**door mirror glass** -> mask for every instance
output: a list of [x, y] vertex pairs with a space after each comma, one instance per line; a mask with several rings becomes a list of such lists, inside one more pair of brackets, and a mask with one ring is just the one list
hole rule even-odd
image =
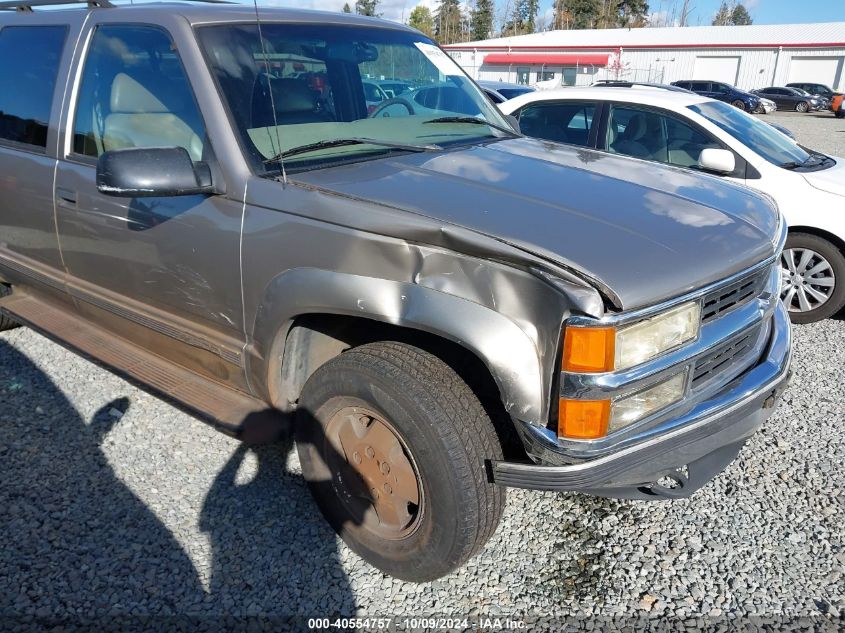
[[171, 148], [137, 148], [109, 151], [99, 157], [97, 167], [97, 185], [100, 193], [116, 197], [165, 197], [210, 194], [215, 193], [209, 166], [205, 163], [192, 161], [187, 149], [179, 147]]
[[725, 149], [707, 148], [702, 150], [699, 159], [699, 167], [703, 170], [724, 174], [728, 174], [734, 171], [735, 167], [735, 157], [733, 153]]

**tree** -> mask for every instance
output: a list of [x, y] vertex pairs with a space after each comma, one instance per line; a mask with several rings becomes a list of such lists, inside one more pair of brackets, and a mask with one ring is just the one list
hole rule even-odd
[[376, 10], [379, 0], [356, 0], [355, 5], [355, 12], [360, 15], [379, 17], [382, 15], [376, 12]]
[[460, 0], [441, 0], [434, 16], [434, 30], [437, 41], [442, 45], [460, 42], [462, 39], [464, 28], [464, 17], [461, 12]]
[[429, 37], [434, 37], [434, 19], [429, 8], [423, 5], [417, 5], [411, 12], [409, 18], [408, 25], [420, 31]]
[[494, 17], [494, 0], [476, 0], [475, 6], [471, 14], [470, 34], [472, 41], [483, 40], [489, 38], [492, 32]]
[[343, 5], [342, 12], [347, 14], [352, 12], [349, 4], [348, 2]]
[[637, 28], [647, 26], [648, 22], [649, 5], [647, 0], [553, 0], [554, 19], [553, 28], [560, 29]]
[[539, 8], [539, 0], [515, 0], [514, 7], [512, 12], [503, 28], [503, 35], [514, 35], [529, 34], [534, 32], [536, 28], [536, 19]]
[[743, 3], [723, 1], [720, 6], [712, 22], [713, 26], [749, 25], [754, 22]]
[[744, 4], [737, 4], [732, 13], [731, 18], [733, 25], [750, 25], [754, 22]]

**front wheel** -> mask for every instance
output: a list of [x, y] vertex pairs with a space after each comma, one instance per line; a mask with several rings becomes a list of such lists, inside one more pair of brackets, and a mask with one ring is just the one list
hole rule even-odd
[[732, 102], [733, 106], [745, 112], [746, 108], [746, 107], [745, 103], [741, 100], [736, 100]]
[[782, 285], [781, 296], [794, 323], [804, 324], [826, 319], [840, 311], [845, 305], [845, 258], [840, 250], [832, 243], [815, 235], [804, 233], [790, 233], [781, 260]]
[[809, 111], [810, 105], [809, 107], [809, 103], [802, 101], [802, 102], [797, 103], [795, 108], [797, 112], [805, 113]]
[[838, 118], [845, 118], [845, 110], [840, 110], [836, 112], [835, 113], [835, 117]]
[[462, 565], [481, 549], [497, 528], [505, 500], [505, 490], [489, 482], [485, 460], [503, 458], [493, 424], [475, 394], [447, 364], [431, 354], [403, 343], [381, 342], [355, 348], [321, 366], [307, 382], [301, 398], [295, 434], [303, 473], [323, 514], [349, 547], [381, 570], [400, 579], [419, 582], [437, 579]]

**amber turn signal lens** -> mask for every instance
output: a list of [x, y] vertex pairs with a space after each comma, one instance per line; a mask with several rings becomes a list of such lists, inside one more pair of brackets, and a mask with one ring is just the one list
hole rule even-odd
[[558, 436], [573, 439], [597, 439], [607, 435], [611, 408], [609, 400], [591, 401], [560, 398], [559, 402], [558, 423]]
[[592, 373], [612, 371], [614, 367], [616, 332], [614, 328], [568, 327], [565, 331], [562, 364], [562, 371]]

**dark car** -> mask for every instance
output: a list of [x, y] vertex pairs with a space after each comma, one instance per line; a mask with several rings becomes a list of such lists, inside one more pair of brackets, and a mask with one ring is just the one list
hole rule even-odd
[[729, 103], [742, 110], [750, 112], [758, 112], [762, 110], [762, 106], [760, 98], [754, 94], [740, 90], [729, 84], [721, 82], [701, 80], [683, 80], [672, 82], [671, 85], [682, 88], [703, 96]]
[[669, 84], [665, 84], [652, 82], [632, 82], [617, 80], [599, 80], [593, 83], [593, 87], [605, 87], [626, 88], [638, 86], [659, 89], [668, 90], [676, 92], [691, 92], [691, 91], [681, 87]]
[[811, 94], [831, 100], [836, 96], [843, 94], [838, 92], [823, 84], [803, 82], [787, 83], [786, 87], [801, 89]]
[[800, 112], [807, 112], [821, 109], [826, 106], [823, 100], [804, 91], [796, 88], [782, 87], [769, 87], [752, 91], [755, 94], [773, 101], [776, 103], [779, 109], [792, 110]]
[[477, 82], [480, 87], [489, 95], [491, 90], [502, 96], [505, 101], [527, 93], [536, 91], [530, 86], [497, 81], [488, 81], [482, 80]]

